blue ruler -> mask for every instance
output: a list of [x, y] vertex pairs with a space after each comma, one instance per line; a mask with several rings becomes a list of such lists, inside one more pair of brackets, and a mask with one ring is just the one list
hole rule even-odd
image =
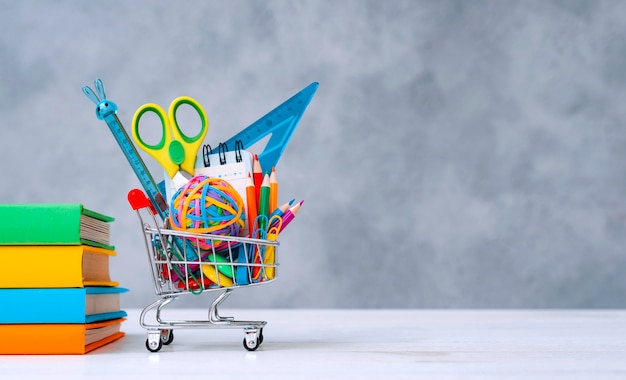
[[101, 120], [106, 122], [123, 152], [152, 203], [158, 213], [164, 221], [168, 215], [168, 206], [162, 193], [138, 153], [117, 116], [117, 105], [113, 102], [107, 99], [102, 81], [99, 79], [95, 79], [94, 84], [99, 97], [86, 85], [82, 89], [85, 95], [96, 104], [96, 116]]
[[319, 85], [317, 82], [313, 82], [302, 90], [290, 98], [261, 118], [243, 130], [224, 142], [229, 151], [236, 151], [236, 143], [239, 139], [243, 144], [245, 150], [269, 134], [271, 135], [262, 153], [258, 155], [263, 172], [270, 171], [272, 167], [275, 167], [281, 156], [307, 107], [314, 95]]

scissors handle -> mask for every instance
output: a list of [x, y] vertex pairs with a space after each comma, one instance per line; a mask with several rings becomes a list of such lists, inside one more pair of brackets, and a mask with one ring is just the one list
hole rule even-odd
[[[133, 119], [132, 129], [133, 137], [139, 146], [161, 164], [172, 179], [181, 168], [191, 174], [194, 174], [196, 155], [208, 130], [208, 119], [204, 110], [197, 101], [189, 97], [183, 96], [175, 99], [170, 105], [168, 114], [160, 105], [152, 103], [145, 104], [138, 108]], [[194, 136], [189, 136], [183, 133], [178, 123], [176, 116], [179, 107], [184, 104], [190, 105], [197, 113], [201, 122], [200, 131]], [[141, 138], [139, 131], [139, 124], [142, 116], [147, 113], [154, 113], [159, 117], [161, 125], [161, 140], [155, 144], [150, 144]]]
[[[135, 141], [139, 146], [143, 150], [160, 163], [172, 179], [179, 169], [179, 166], [182, 161], [181, 154], [184, 159], [184, 150], [181, 149], [179, 141], [177, 145], [172, 139], [172, 135], [169, 126], [169, 120], [166, 113], [163, 108], [156, 104], [152, 103], [148, 103], [139, 107], [133, 118], [132, 125], [132, 134]], [[147, 113], [154, 113], [159, 117], [161, 125], [161, 140], [155, 144], [150, 144], [141, 138], [139, 131], [140, 119]]]
[[[194, 173], [196, 156], [208, 130], [208, 119], [202, 106], [192, 97], [182, 96], [175, 99], [170, 105], [168, 114], [169, 116], [170, 124], [173, 128], [172, 132], [177, 141], [179, 139], [183, 141], [182, 147], [183, 151], [183, 159], [180, 165], [182, 169], [192, 174]], [[194, 136], [188, 136], [184, 134], [180, 128], [176, 115], [179, 107], [184, 104], [191, 106], [199, 116], [201, 123], [200, 131]]]

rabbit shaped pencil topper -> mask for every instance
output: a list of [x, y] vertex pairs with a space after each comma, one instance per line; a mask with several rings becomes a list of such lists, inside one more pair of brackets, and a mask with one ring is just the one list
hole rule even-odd
[[94, 81], [94, 85], [98, 95], [95, 94], [92, 89], [87, 86], [82, 87], [83, 92], [90, 100], [96, 104], [96, 115], [98, 119], [103, 120], [112, 114], [116, 114], [118, 109], [116, 104], [111, 101], [106, 99], [106, 95], [105, 90], [103, 83], [99, 78]]
[[82, 90], [86, 97], [96, 104], [96, 114], [97, 118], [106, 122], [127, 159], [155, 208], [163, 220], [167, 219], [168, 211], [168, 206], [163, 195], [128, 136], [122, 124], [117, 116], [118, 107], [115, 103], [107, 99], [103, 82], [99, 79], [95, 79], [94, 84], [98, 96], [88, 86], [84, 86]]

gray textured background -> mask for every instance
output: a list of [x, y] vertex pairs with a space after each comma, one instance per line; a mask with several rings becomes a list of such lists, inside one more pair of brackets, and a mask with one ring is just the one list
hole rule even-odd
[[[106, 1], [0, 1], [0, 179], [0, 202], [77, 202], [115, 217], [113, 240], [119, 255], [112, 260], [112, 276], [132, 291], [123, 297], [123, 307], [143, 307], [154, 299], [138, 220], [126, 202], [126, 192], [139, 184], [105, 123], [96, 119], [93, 105], [80, 90], [101, 77], [127, 128], [137, 107], [149, 101], [165, 105], [179, 95], [193, 96], [204, 106], [211, 121], [207, 142], [213, 143], [229, 138], [314, 80], [321, 85], [278, 165], [282, 202], [292, 198], [306, 199], [298, 219], [281, 237], [279, 279], [271, 284], [238, 291], [227, 304], [234, 307], [626, 307], [626, 106], [626, 2], [608, 1], [230, 1]], [[180, 305], [205, 305], [211, 299], [203, 296], [184, 300]], [[155, 178], [163, 178], [157, 163], [143, 155]]]

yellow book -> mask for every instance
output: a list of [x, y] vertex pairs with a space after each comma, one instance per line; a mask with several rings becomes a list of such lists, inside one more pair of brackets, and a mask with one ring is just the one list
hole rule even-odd
[[75, 287], [81, 288], [87, 286], [119, 286], [118, 282], [111, 281], [109, 270], [109, 257], [116, 255], [116, 251], [87, 245], [59, 246], [6, 245], [0, 247], [0, 288], [52, 288]]

